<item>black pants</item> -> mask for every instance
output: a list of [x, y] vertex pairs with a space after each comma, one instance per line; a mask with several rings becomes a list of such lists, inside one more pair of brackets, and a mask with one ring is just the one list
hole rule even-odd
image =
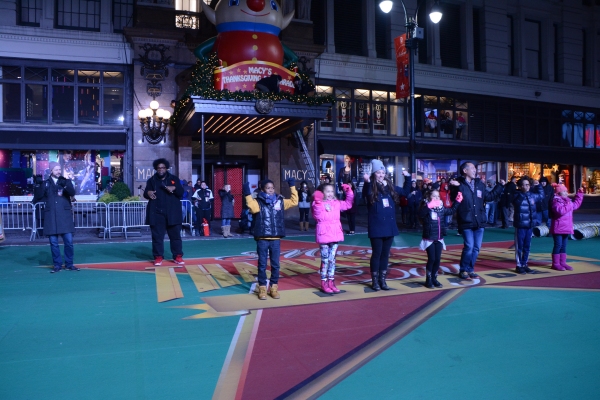
[[510, 227], [510, 219], [511, 207], [503, 206], [502, 209], [502, 226], [505, 227]]
[[309, 212], [310, 208], [299, 208], [300, 217], [299, 222], [309, 222]]
[[196, 227], [195, 227], [197, 231], [200, 235], [204, 235], [203, 230], [202, 223], [203, 225], [203, 219], [206, 219], [208, 223], [210, 223], [211, 217], [211, 209], [201, 210], [203, 209], [197, 208], [196, 211]]
[[349, 230], [350, 232], [354, 232], [355, 231], [356, 221], [356, 215], [357, 214], [353, 213], [346, 212], [347, 220], [348, 220]]
[[372, 249], [372, 253], [370, 261], [370, 268], [372, 272], [379, 271], [386, 271], [388, 267], [389, 256], [391, 247], [393, 242], [393, 235], [392, 237], [370, 238], [371, 245]]
[[428, 257], [426, 266], [426, 270], [428, 275], [436, 276], [438, 272], [440, 264], [441, 256], [442, 251], [443, 247], [442, 243], [438, 241], [434, 241], [426, 250]]
[[155, 224], [150, 226], [152, 238], [152, 252], [154, 257], [160, 256], [164, 258], [164, 239], [165, 233], [167, 233], [170, 241], [170, 247], [173, 258], [178, 255], [183, 255], [182, 248], [181, 232], [182, 226], [181, 224], [173, 225], [167, 225], [167, 219], [165, 215], [161, 214], [156, 214], [155, 219]]

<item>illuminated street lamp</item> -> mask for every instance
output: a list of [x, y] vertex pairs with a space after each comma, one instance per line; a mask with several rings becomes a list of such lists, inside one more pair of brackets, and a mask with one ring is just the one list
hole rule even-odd
[[146, 139], [151, 144], [157, 144], [164, 140], [166, 141], [166, 133], [171, 115], [171, 113], [167, 110], [160, 109], [158, 101], [154, 100], [150, 102], [150, 107], [146, 109], [143, 109], [138, 112], [138, 116], [142, 130], [143, 135], [142, 140]]
[[[410, 160], [410, 168], [412, 173], [417, 173], [415, 152], [416, 148], [415, 133], [415, 119], [414, 106], [415, 94], [414, 90], [415, 86], [414, 77], [414, 58], [417, 47], [417, 40], [419, 39], [416, 35], [416, 30], [418, 26], [417, 21], [417, 17], [419, 6], [424, 0], [417, 1], [417, 7], [415, 11], [414, 16], [410, 17], [407, 12], [405, 4], [403, 0], [399, 0], [403, 8], [405, 18], [406, 36], [406, 47], [409, 51], [409, 76], [410, 98], [410, 110], [411, 116], [409, 148]], [[438, 0], [436, 0], [429, 13], [430, 20], [435, 24], [439, 23], [442, 17], [442, 12], [440, 8]], [[391, 0], [384, 0], [379, 2], [380, 9], [385, 13], [390, 13], [394, 2]]]

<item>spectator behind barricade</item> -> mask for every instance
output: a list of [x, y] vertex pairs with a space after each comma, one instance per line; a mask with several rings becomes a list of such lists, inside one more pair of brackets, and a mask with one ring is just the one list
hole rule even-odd
[[235, 200], [233, 195], [231, 192], [231, 186], [227, 184], [220, 190], [219, 189], [219, 194], [221, 201], [222, 234], [224, 238], [232, 237], [235, 236], [231, 234], [231, 220], [235, 217], [234, 212], [234, 206]]
[[408, 223], [409, 227], [415, 229], [417, 226], [417, 213], [418, 207], [422, 198], [422, 193], [419, 189], [417, 185], [416, 181], [412, 180], [408, 195], [407, 194], [408, 204], [408, 215], [409, 219]]
[[181, 180], [181, 184], [184, 190], [182, 200], [188, 200], [183, 202], [182, 203], [182, 216], [183, 220], [187, 223], [192, 223], [192, 221], [188, 221], [188, 217], [191, 213], [192, 210], [191, 203], [193, 192], [193, 188], [189, 184], [190, 182], [185, 180]]
[[348, 229], [349, 227], [348, 235], [355, 235], [356, 225], [356, 217], [358, 210], [358, 198], [355, 185], [353, 183], [349, 183], [353, 196], [352, 207], [345, 211], [345, 214], [348, 221]]
[[298, 202], [299, 212], [299, 223], [300, 231], [308, 231], [309, 227], [309, 212], [311, 207], [312, 197], [310, 192], [306, 181], [302, 181], [300, 184], [300, 189], [298, 193], [299, 198]]
[[[486, 201], [486, 218], [488, 225], [492, 226], [496, 226], [496, 218], [497, 200]], [[492, 180], [488, 180], [486, 186], [486, 191], [491, 192], [494, 187], [494, 183]]]
[[74, 257], [73, 234], [75, 230], [71, 201], [71, 197], [75, 195], [75, 189], [71, 181], [65, 178], [62, 174], [62, 169], [59, 163], [54, 162], [50, 162], [50, 169], [51, 175], [45, 180], [40, 176], [36, 176], [35, 182], [33, 204], [45, 202], [43, 225], [44, 233], [49, 239], [53, 263], [51, 273], [59, 272], [63, 267], [63, 262], [59, 245], [58, 237], [61, 236], [64, 244], [64, 268], [68, 270], [79, 271], [79, 268], [74, 266]]
[[554, 188], [549, 183], [548, 179], [542, 176], [539, 181], [539, 182], [543, 189], [545, 195], [543, 200], [538, 203], [538, 211], [541, 215], [537, 219], [542, 223], [546, 223], [548, 227], [551, 225], [550, 209], [554, 195]]
[[200, 188], [196, 190], [192, 197], [194, 199], [197, 201], [196, 207], [196, 230], [198, 234], [203, 236], [204, 232], [202, 224], [204, 219], [209, 223], [211, 220], [211, 214], [214, 197], [212, 191], [208, 187], [205, 181], [200, 181]]
[[202, 182], [199, 178], [193, 188], [194, 190], [195, 191], [200, 190], [202, 186], [201, 187]]
[[516, 191], [516, 185], [517, 177], [513, 176], [510, 180], [504, 187], [500, 200], [500, 205], [502, 212], [502, 224], [501, 228], [504, 229], [510, 227], [513, 221], [514, 207], [513, 209], [512, 199]]
[[183, 188], [178, 177], [168, 172], [170, 167], [170, 163], [165, 158], [154, 160], [153, 167], [156, 172], [147, 181], [143, 196], [149, 200], [146, 210], [146, 224], [150, 226], [152, 238], [152, 252], [154, 259], [154, 266], [161, 266], [164, 258], [164, 237], [166, 232], [170, 241], [170, 248], [174, 263], [180, 265], [184, 264], [183, 257], [181, 234], [182, 219], [181, 210], [181, 200], [183, 196]]

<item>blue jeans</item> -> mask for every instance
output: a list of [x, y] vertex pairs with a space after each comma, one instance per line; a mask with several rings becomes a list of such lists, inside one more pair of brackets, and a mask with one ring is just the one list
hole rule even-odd
[[549, 217], [549, 212], [548, 210], [544, 210], [540, 213], [542, 214], [540, 221], [540, 223], [542, 223], [546, 222], [546, 224], [549, 228], [551, 224], [551, 220]]
[[[74, 252], [73, 241], [73, 237], [72, 233], [65, 233], [60, 235], [63, 239], [64, 247], [64, 259], [66, 268], [70, 268], [74, 266], [73, 262]], [[50, 234], [49, 239], [50, 243], [54, 269], [58, 269], [62, 268], [62, 260], [60, 248], [58, 239], [59, 235], [51, 235]]]
[[231, 224], [231, 219], [227, 219], [223, 218], [222, 221], [222, 225], [220, 226], [230, 226]]
[[567, 243], [569, 235], [565, 234], [553, 234], [554, 246], [552, 252], [552, 254], [566, 254], [566, 251]]
[[497, 203], [495, 202], [490, 202], [486, 203], [486, 209], [487, 223], [490, 224], [495, 224], [496, 222], [495, 214]]
[[474, 267], [479, 253], [483, 238], [484, 228], [477, 229], [467, 229], [462, 232], [462, 234], [464, 241], [464, 245], [461, 256], [460, 265], [460, 272], [465, 272], [470, 273], [474, 272]]
[[280, 265], [279, 261], [280, 255], [280, 239], [274, 240], [257, 240], [258, 267], [258, 282], [260, 286], [266, 286], [267, 282], [266, 268], [267, 264], [267, 258], [269, 258], [271, 267], [271, 271], [270, 284], [278, 284]]
[[519, 267], [523, 267], [527, 265], [528, 261], [532, 236], [532, 228], [515, 228], [515, 255], [516, 265]]

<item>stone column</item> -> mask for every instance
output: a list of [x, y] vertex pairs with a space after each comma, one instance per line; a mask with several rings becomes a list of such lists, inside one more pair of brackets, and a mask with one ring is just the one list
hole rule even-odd
[[327, 0], [326, 7], [326, 50], [324, 50], [328, 53], [335, 53], [335, 42], [334, 19], [334, 0]]
[[485, 0], [483, 11], [483, 24], [482, 47], [482, 69], [486, 72], [501, 75], [507, 75], [509, 70], [508, 33], [510, 28], [507, 24], [507, 7], [506, 0]]
[[467, 0], [461, 7], [461, 12], [465, 22], [461, 28], [461, 35], [464, 39], [464, 45], [462, 49], [461, 62], [463, 68], [472, 71], [474, 70], [474, 45], [473, 22], [473, 7], [472, 0]]
[[364, 10], [365, 21], [366, 31], [366, 41], [367, 53], [368, 57], [373, 58], [377, 57], [376, 45], [375, 32], [375, 2], [371, 0], [363, 0], [362, 6]]

